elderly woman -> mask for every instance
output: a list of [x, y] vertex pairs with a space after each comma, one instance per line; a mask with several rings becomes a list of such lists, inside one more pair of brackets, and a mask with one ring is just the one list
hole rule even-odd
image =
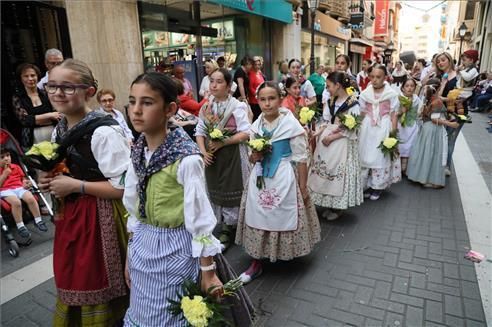
[[32, 64], [26, 63], [18, 66], [17, 73], [18, 81], [20, 86], [12, 98], [13, 108], [15, 115], [22, 127], [20, 143], [23, 149], [27, 150], [35, 143], [50, 140], [53, 129], [61, 117], [59, 113], [54, 111], [48, 98], [45, 92], [37, 87], [38, 80], [41, 74], [39, 68]]
[[203, 78], [200, 86], [199, 95], [204, 98], [208, 97], [209, 91], [210, 79], [210, 75], [214, 72], [219, 68], [218, 63], [214, 60], [210, 59], [206, 60], [206, 61], [204, 66], [206, 75]]

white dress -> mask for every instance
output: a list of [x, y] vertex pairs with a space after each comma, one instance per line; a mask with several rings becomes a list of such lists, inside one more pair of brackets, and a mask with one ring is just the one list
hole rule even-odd
[[419, 127], [417, 123], [417, 117], [422, 106], [422, 102], [417, 95], [413, 94], [411, 109], [406, 112], [406, 122], [405, 127], [402, 126], [399, 118], [398, 122], [398, 126], [400, 142], [399, 146], [400, 156], [403, 158], [408, 158], [410, 155], [412, 147], [416, 139], [418, 133]]
[[382, 151], [378, 148], [381, 143], [390, 134], [392, 127], [391, 114], [396, 114], [399, 108], [399, 100], [396, 92], [394, 92], [389, 84], [385, 82], [384, 91], [377, 96], [374, 92], [373, 86], [369, 85], [361, 94], [359, 100], [361, 111], [364, 116], [361, 126], [359, 137], [359, 154], [361, 163], [363, 183], [365, 189], [370, 188], [377, 190], [384, 190], [392, 184], [401, 180], [401, 161], [399, 156], [392, 161], [389, 156], [385, 156]]

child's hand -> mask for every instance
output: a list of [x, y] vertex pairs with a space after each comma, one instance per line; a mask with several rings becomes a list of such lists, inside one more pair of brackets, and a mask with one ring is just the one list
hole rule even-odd
[[206, 152], [202, 152], [204, 162], [206, 167], [207, 167], [212, 165], [214, 161], [213, 158], [213, 154], [205, 151]]
[[3, 169], [2, 175], [5, 176], [5, 177], [10, 175], [12, 171], [10, 165], [6, 165], [8, 166], [5, 166], [4, 171]]
[[250, 156], [250, 162], [255, 163], [263, 160], [263, 153], [255, 151], [253, 151]]
[[210, 152], [214, 153], [224, 146], [224, 142], [220, 141], [210, 141], [209, 144], [209, 148]]
[[215, 287], [211, 292], [212, 295], [216, 297], [220, 297], [223, 293], [223, 284], [217, 276], [214, 271], [203, 272], [202, 270], [201, 287], [201, 288], [203, 292], [207, 292], [211, 287]]
[[27, 179], [24, 179], [23, 182], [23, 188], [26, 189], [30, 189], [32, 186], [31, 182]]
[[329, 146], [331, 143], [333, 139], [332, 139], [331, 135], [327, 136], [322, 139], [322, 144], [326, 146]]
[[49, 184], [49, 192], [57, 198], [62, 198], [72, 193], [75, 193], [79, 191], [81, 181], [68, 176], [62, 175], [58, 175], [53, 178]]

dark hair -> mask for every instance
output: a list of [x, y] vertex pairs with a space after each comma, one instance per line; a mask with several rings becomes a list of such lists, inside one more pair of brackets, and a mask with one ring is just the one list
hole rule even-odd
[[340, 54], [336, 56], [335, 61], [339, 58], [342, 57], [344, 58], [348, 66], [352, 65], [351, 64], [351, 61], [349, 56], [344, 54]]
[[9, 154], [10, 156], [10, 150], [7, 148], [3, 146], [0, 146], [0, 156], [2, 156], [6, 154]]
[[291, 59], [288, 63], [288, 68], [290, 69], [292, 63], [296, 62], [300, 64], [301, 66], [301, 61], [298, 59]]
[[33, 69], [35, 72], [39, 80], [41, 73], [40, 69], [35, 65], [30, 63], [24, 63], [20, 65], [19, 65], [16, 70], [16, 75], [18, 78], [20, 82], [21, 80], [21, 76], [24, 71], [28, 69]]
[[293, 84], [298, 82], [298, 80], [292, 77], [288, 77], [285, 81], [285, 83], [284, 83], [286, 88], [290, 88]]
[[363, 61], [369, 63], [367, 64], [372, 65], [372, 60], [368, 59], [364, 59]]
[[220, 68], [218, 69], [211, 74], [213, 74], [218, 72], [222, 73], [222, 74], [227, 85], [230, 86], [232, 85], [232, 76], [229, 71], [225, 68]]
[[240, 66], [245, 66], [249, 64], [254, 64], [254, 60], [248, 55], [247, 55], [243, 57], [240, 63], [242, 65]]
[[421, 58], [421, 59], [416, 60], [419, 62], [425, 67], [427, 66], [427, 64], [426, 60]]
[[171, 77], [161, 73], [155, 72], [150, 72], [139, 75], [131, 84], [132, 87], [135, 84], [139, 84], [146, 83], [153, 90], [160, 94], [164, 102], [166, 107], [169, 103], [177, 101], [178, 91], [176, 84]]
[[218, 57], [216, 61], [218, 62], [219, 61], [224, 61], [225, 63], [225, 59], [224, 56], [219, 56], [221, 57]]
[[405, 78], [401, 86], [401, 88], [402, 92], [404, 87], [408, 81], [412, 81], [416, 89], [417, 85], [417, 82], [412, 78], [407, 76], [405, 76]]
[[176, 85], [178, 97], [179, 96], [184, 94], [184, 87], [183, 82], [176, 78], [173, 78], [173, 82], [174, 81]]
[[440, 80], [436, 78], [432, 78], [427, 81], [427, 82], [424, 87], [423, 96], [424, 94], [424, 106], [422, 112], [422, 116], [427, 117], [429, 118], [432, 111], [432, 98], [437, 92], [439, 88], [440, 84]]
[[346, 73], [342, 72], [334, 71], [336, 72], [332, 72], [327, 76], [327, 80], [328, 80], [335, 84], [340, 84], [344, 89], [350, 87], [351, 85], [351, 81], [349, 77]]
[[373, 70], [378, 69], [382, 70], [383, 71], [385, 76], [389, 75], [388, 74], [386, 66], [385, 66], [381, 64], [376, 64], [372, 66], [368, 69], [369, 74], [370, 72], [371, 74]]
[[261, 90], [267, 88], [273, 88], [277, 93], [280, 99], [282, 97], [282, 93], [278, 83], [277, 83], [273, 81], [264, 81], [257, 89], [256, 96], [258, 97]]

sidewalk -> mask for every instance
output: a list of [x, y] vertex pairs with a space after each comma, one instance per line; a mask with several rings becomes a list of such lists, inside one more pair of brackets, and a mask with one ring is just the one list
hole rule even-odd
[[[492, 265], [488, 260], [476, 265], [462, 257], [475, 244], [490, 245], [490, 213], [482, 218], [489, 222], [481, 231], [487, 239], [475, 239], [477, 232], [470, 215], [476, 215], [476, 209], [486, 209], [486, 203], [462, 203], [477, 195], [466, 190], [469, 184], [478, 185], [473, 179], [464, 184], [461, 174], [452, 174], [445, 189], [438, 190], [426, 189], [406, 181], [396, 184], [376, 202], [369, 201], [350, 211], [334, 223], [322, 220], [322, 240], [311, 255], [288, 262], [266, 263], [263, 275], [246, 287], [258, 310], [258, 326], [487, 326], [483, 307], [490, 308], [490, 301], [482, 307], [482, 299], [491, 289], [479, 289], [478, 273], [487, 274]], [[2, 326], [50, 326], [55, 294], [53, 280], [51, 279], [2, 305]], [[478, 174], [466, 178], [481, 179], [486, 191], [490, 184], [482, 181], [492, 162], [485, 152], [490, 153], [491, 137], [474, 116], [474, 123], [464, 127], [464, 137], [457, 145], [456, 154], [473, 153], [470, 157], [462, 157], [454, 165], [476, 166]], [[225, 254], [239, 273], [247, 267], [249, 259], [239, 247], [233, 247]], [[2, 250], [2, 262], [8, 260]], [[474, 129], [483, 129], [484, 135]], [[480, 141], [488, 148], [477, 145]], [[492, 252], [483, 253], [492, 257]]]

